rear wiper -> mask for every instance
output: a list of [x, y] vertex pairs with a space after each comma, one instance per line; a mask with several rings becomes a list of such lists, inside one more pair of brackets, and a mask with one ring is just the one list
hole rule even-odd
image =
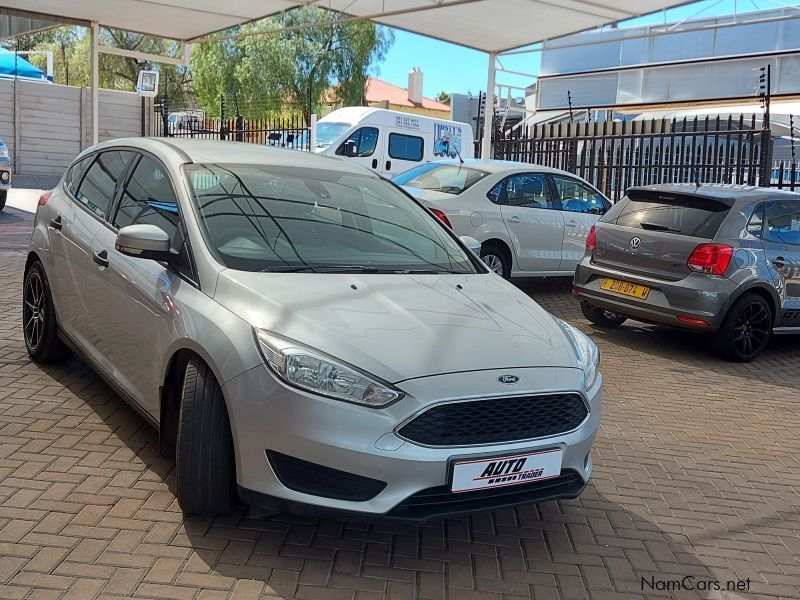
[[662, 231], [680, 233], [681, 231], [677, 229], [671, 228], [667, 226], [653, 223], [646, 222], [642, 221], [639, 224], [642, 229], [658, 231]]

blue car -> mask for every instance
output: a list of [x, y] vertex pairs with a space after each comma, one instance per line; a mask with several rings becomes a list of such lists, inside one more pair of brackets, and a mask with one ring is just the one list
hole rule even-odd
[[8, 191], [11, 187], [11, 162], [8, 149], [2, 139], [0, 139], [0, 212], [4, 207], [6, 202]]

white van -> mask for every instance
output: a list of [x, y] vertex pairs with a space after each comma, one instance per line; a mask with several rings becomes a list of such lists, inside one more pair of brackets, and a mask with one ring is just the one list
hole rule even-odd
[[334, 111], [318, 121], [315, 152], [342, 157], [367, 167], [383, 176], [390, 177], [423, 163], [445, 158], [474, 158], [473, 132], [470, 125], [443, 119], [370, 107], [348, 107]]

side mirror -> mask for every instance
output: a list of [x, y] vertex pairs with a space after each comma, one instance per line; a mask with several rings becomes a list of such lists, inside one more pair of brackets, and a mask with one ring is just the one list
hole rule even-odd
[[343, 152], [344, 156], [349, 157], [355, 157], [357, 153], [357, 145], [355, 141], [351, 139], [348, 140], [343, 143]]
[[115, 243], [116, 250], [125, 255], [137, 258], [154, 260], [173, 264], [178, 256], [170, 251], [170, 239], [167, 233], [157, 226], [149, 224], [137, 224], [124, 227], [119, 230]]
[[481, 243], [476, 239], [470, 236], [460, 236], [459, 238], [462, 243], [471, 251], [477, 256], [479, 256], [481, 248]]

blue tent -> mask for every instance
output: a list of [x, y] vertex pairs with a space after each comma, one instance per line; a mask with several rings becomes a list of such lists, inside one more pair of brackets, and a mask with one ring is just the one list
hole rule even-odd
[[23, 58], [10, 52], [0, 52], [0, 78], [12, 78], [16, 77], [32, 79], [44, 81], [48, 80], [44, 72]]

